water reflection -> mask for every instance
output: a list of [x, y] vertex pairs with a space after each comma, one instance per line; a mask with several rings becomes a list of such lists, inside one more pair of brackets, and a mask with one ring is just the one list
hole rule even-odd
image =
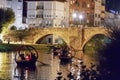
[[17, 78], [19, 80], [38, 80], [36, 79], [37, 77], [37, 70], [36, 66], [34, 67], [21, 67], [17, 66], [16, 68], [15, 66], [14, 73], [14, 78]]
[[[11, 53], [4, 52], [0, 52], [0, 80], [53, 80], [51, 76], [52, 75], [51, 68], [51, 64], [50, 66], [51, 62], [51, 57], [50, 55], [52, 54], [43, 54], [41, 53], [39, 54], [40, 56], [37, 62], [35, 67], [18, 67], [15, 61], [15, 53], [17, 52], [9, 52]], [[42, 62], [48, 64], [50, 65], [44, 65], [40, 63]]]
[[14, 62], [13, 59], [14, 61], [13, 57], [14, 58], [13, 54], [5, 53], [0, 53], [0, 80], [11, 80], [12, 78], [13, 77], [8, 74], [11, 74], [14, 67], [12, 66], [14, 66]]
[[[2, 53], [4, 52], [0, 53], [0, 80], [55, 80], [57, 76], [57, 71], [62, 70], [60, 71], [64, 72], [63, 74], [65, 78], [67, 73], [68, 73], [69, 67], [70, 66], [64, 65], [60, 65], [60, 61], [58, 57], [54, 57], [54, 59], [52, 54], [43, 53], [39, 53], [39, 57], [35, 67], [21, 67], [17, 66], [17, 65], [14, 59], [15, 57], [15, 52], [5, 53], [7, 52]], [[44, 65], [40, 62], [46, 63], [44, 64], [48, 64], [46, 65]]]

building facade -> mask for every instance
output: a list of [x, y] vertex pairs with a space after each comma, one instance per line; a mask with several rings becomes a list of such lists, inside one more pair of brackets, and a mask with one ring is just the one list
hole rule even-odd
[[70, 13], [69, 11], [70, 15], [70, 19], [68, 20], [70, 20], [70, 24], [73, 25], [73, 24], [82, 25], [97, 26], [101, 25], [101, 17], [104, 18], [104, 15], [100, 13], [104, 13], [105, 9], [105, 5], [103, 4], [104, 2], [104, 0], [70, 0], [69, 5], [70, 3]]
[[34, 26], [43, 27], [68, 27], [70, 25], [82, 25], [99, 26], [104, 25], [105, 11], [105, 0], [4, 0], [0, 2], [0, 7], [7, 7], [12, 8], [15, 13], [15, 21], [13, 25], [14, 25], [19, 29], [23, 29], [29, 26], [30, 27], [36, 27]]
[[105, 22], [107, 27], [120, 27], [120, 14], [111, 13], [109, 12], [104, 13], [106, 14], [105, 18]]
[[94, 22], [94, 2], [89, 0], [70, 0], [69, 5], [70, 3], [70, 13], [69, 11], [70, 15], [70, 24], [72, 25], [76, 24], [77, 25], [88, 24], [89, 23], [93, 24]]
[[41, 0], [37, 1], [37, 0], [36, 1], [30, 0], [32, 1], [27, 1], [23, 3], [24, 5], [24, 9], [27, 9], [23, 11], [24, 15], [23, 13], [24, 21], [25, 23], [29, 25], [29, 27], [36, 27], [34, 26], [43, 27], [67, 27], [69, 26], [68, 21], [69, 23], [68, 19], [69, 15], [69, 7], [67, 2], [66, 1], [56, 0]]
[[0, 8], [11, 8], [13, 11], [15, 15], [15, 22], [9, 26], [11, 27], [13, 25], [17, 27], [17, 29], [23, 29], [27, 26], [26, 25], [22, 23], [22, 16], [23, 12], [22, 14], [23, 10], [23, 0], [1, 0], [0, 4]]
[[6, 3], [8, 8], [12, 8], [13, 12], [14, 10], [15, 16], [15, 22], [12, 24], [14, 25], [18, 28], [16, 29], [23, 29], [27, 26], [26, 25], [22, 23], [22, 16], [23, 12], [22, 14], [23, 10], [23, 0], [7, 0]]
[[4, 8], [8, 5], [6, 5], [6, 0], [0, 0], [0, 8]]

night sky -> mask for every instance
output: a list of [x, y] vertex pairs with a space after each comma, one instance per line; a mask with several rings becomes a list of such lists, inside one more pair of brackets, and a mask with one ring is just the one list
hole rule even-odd
[[109, 11], [111, 9], [116, 11], [120, 11], [120, 0], [106, 0], [106, 10]]

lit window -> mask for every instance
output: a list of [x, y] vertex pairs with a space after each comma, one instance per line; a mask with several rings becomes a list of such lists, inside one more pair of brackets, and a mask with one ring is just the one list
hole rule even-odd
[[72, 4], [72, 1], [69, 2]]
[[90, 6], [90, 4], [87, 4], [88, 9]]

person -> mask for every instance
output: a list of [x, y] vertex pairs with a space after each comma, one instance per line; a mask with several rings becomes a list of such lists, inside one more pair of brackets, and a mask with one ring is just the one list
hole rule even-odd
[[67, 76], [69, 79], [70, 80], [74, 80], [74, 74], [73, 76], [72, 72], [69, 72]]
[[31, 53], [31, 60], [37, 60], [37, 56], [36, 58], [35, 53]]
[[61, 80], [63, 76], [62, 77], [62, 72], [60, 71], [61, 72], [57, 72], [57, 80]]
[[20, 56], [21, 60], [25, 60], [24, 54], [20, 54]]
[[31, 58], [29, 54], [26, 54], [25, 59], [26, 60], [28, 61], [32, 59]]

